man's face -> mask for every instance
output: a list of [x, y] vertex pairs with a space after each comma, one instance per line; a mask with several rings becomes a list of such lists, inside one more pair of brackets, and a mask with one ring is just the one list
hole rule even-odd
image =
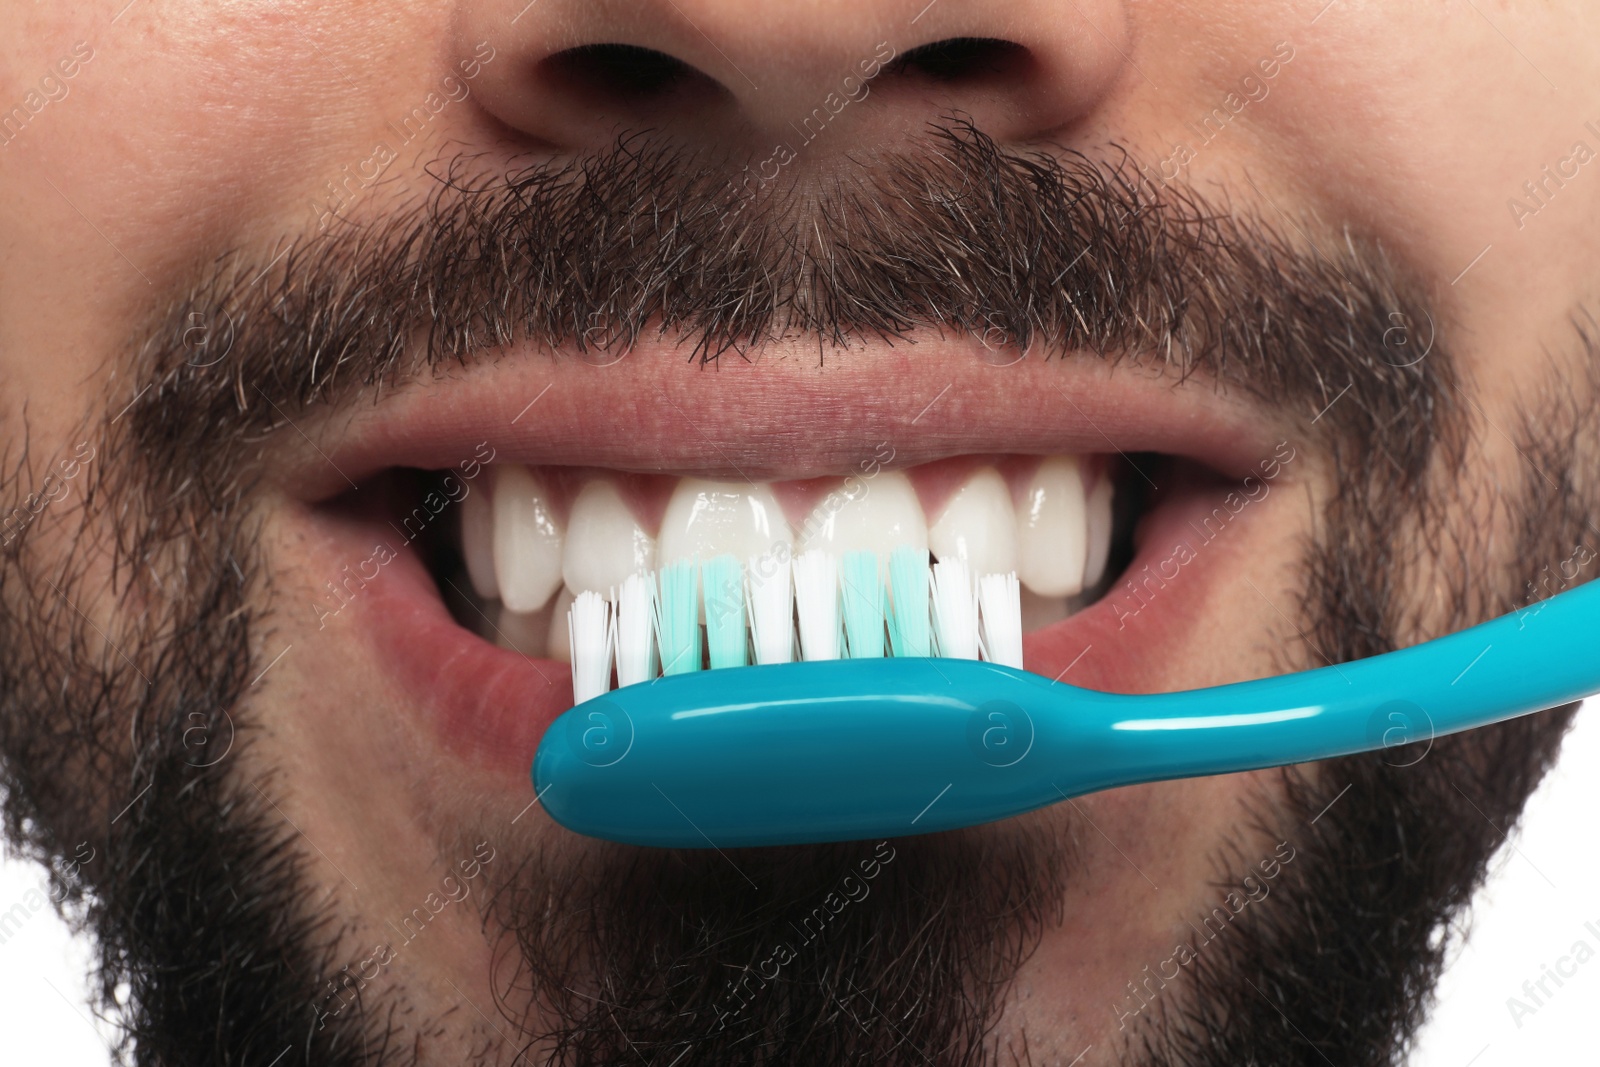
[[1586, 577], [1595, 555], [1589, 229], [1600, 213], [1598, 20], [1587, 4], [1049, 0], [746, 4], [708, 0], [275, 3], [98, 0], [68, 5], [0, 4], [0, 345], [4, 515], [0, 668], [10, 836], [36, 849], [99, 935], [105, 989], [141, 1062], [652, 1063], [1387, 1063], [1416, 1023], [1443, 950], [1438, 936], [1558, 744], [1565, 712], [1328, 764], [1115, 789], [962, 833], [789, 849], [658, 851], [610, 845], [563, 830], [537, 804], [527, 772], [544, 727], [571, 703], [563, 598], [640, 564], [814, 538], [819, 546], [966, 552], [1023, 576], [1028, 670], [1090, 688], [1144, 693], [1216, 685], [1373, 654], [1532, 604]]

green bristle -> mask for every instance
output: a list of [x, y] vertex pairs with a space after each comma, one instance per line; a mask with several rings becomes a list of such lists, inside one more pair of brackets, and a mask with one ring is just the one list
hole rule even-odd
[[925, 657], [931, 655], [929, 572], [926, 552], [902, 545], [891, 553], [889, 566], [892, 603], [888, 622], [891, 652], [895, 656]]
[[669, 675], [699, 670], [702, 664], [699, 618], [699, 584], [698, 566], [694, 560], [685, 560], [663, 566], [660, 573], [659, 622], [658, 642], [663, 675]]
[[879, 658], [885, 654], [885, 597], [877, 553], [868, 551], [855, 551], [844, 555], [840, 569], [843, 617], [849, 658]]
[[745, 611], [743, 599], [743, 571], [740, 562], [733, 555], [722, 555], [702, 564], [702, 581], [706, 594], [706, 642], [711, 668], [744, 666], [749, 663]]

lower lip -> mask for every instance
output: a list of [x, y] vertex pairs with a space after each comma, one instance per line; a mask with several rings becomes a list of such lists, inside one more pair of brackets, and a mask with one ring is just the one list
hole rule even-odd
[[[547, 727], [573, 703], [569, 664], [562, 661], [529, 657], [495, 646], [455, 622], [415, 553], [401, 552], [371, 591], [370, 634], [380, 659], [427, 720], [441, 747], [481, 773], [509, 778], [525, 789], [535, 751]], [[1127, 693], [1161, 690], [1171, 649], [1185, 637], [1219, 572], [1213, 553], [1202, 548], [1172, 579], [1160, 577], [1158, 610], [1148, 611], [1120, 581], [1105, 597], [1082, 612], [1024, 636], [1024, 663], [1031, 672], [1086, 688]], [[1138, 551], [1126, 574], [1173, 574], [1171, 568], [1159, 570], [1179, 541], [1195, 544], [1191, 519], [1208, 513], [1214, 501], [1199, 493], [1170, 499], [1140, 519]]]

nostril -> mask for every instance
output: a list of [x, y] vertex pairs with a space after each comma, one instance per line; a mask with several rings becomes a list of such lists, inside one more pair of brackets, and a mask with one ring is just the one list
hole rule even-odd
[[719, 84], [695, 68], [672, 56], [650, 48], [620, 43], [598, 43], [575, 47], [553, 54], [541, 62], [539, 72], [547, 87], [575, 99], [597, 105], [612, 104], [638, 106], [671, 98], [718, 96], [724, 91]]
[[954, 37], [919, 46], [902, 53], [890, 69], [896, 73], [918, 73], [939, 81], [954, 82], [984, 79], [1015, 72], [1018, 66], [1029, 58], [1028, 49], [1017, 43], [1000, 39], [979, 37]]

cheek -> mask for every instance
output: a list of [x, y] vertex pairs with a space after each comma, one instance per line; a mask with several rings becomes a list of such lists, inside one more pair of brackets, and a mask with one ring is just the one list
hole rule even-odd
[[[138, 268], [155, 279], [166, 255], [173, 259], [201, 238], [215, 238], [246, 219], [284, 229], [305, 229], [299, 202], [321, 183], [338, 178], [342, 166], [369, 159], [382, 132], [383, 103], [422, 97], [422, 89], [398, 81], [428, 70], [421, 48], [405, 39], [424, 25], [410, 26], [402, 9], [381, 32], [392, 73], [364, 72], [349, 86], [338, 71], [364, 71], [353, 49], [356, 36], [335, 25], [315, 29], [316, 48], [309, 48], [303, 35], [283, 33], [276, 13], [248, 5], [225, 5], [227, 15], [201, 0], [175, 0], [161, 34], [162, 63], [150, 64], [146, 49], [102, 46], [69, 86], [79, 104], [38, 125], [38, 150], [55, 162], [75, 152], [83, 178], [61, 188], [90, 219], [109, 220], [107, 234]], [[128, 197], [142, 205], [136, 213], [117, 209]]]

